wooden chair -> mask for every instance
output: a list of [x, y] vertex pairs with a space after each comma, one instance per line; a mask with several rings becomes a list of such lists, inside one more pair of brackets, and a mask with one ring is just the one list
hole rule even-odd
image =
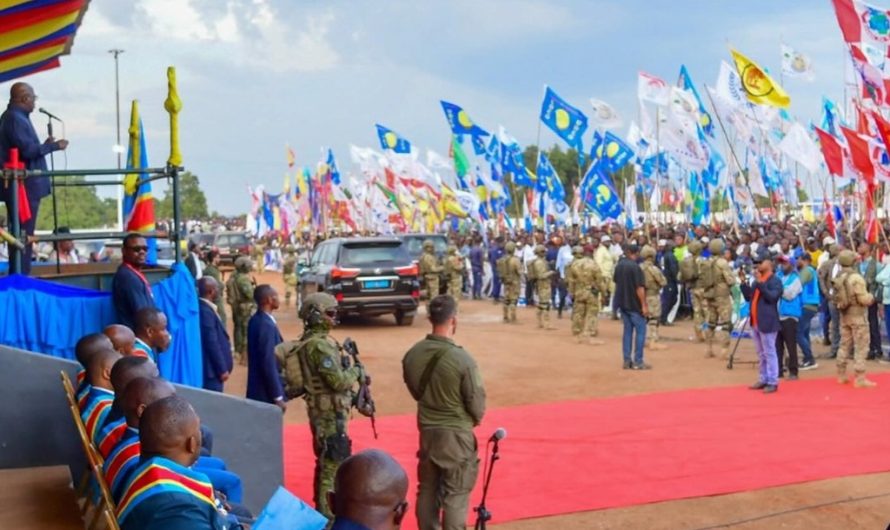
[[[78, 428], [78, 435], [82, 432], [85, 434], [85, 427], [80, 416], [75, 390], [69, 377], [65, 371], [60, 371], [62, 383], [68, 403], [69, 409], [72, 414], [75, 424]], [[83, 500], [80, 513], [85, 514], [91, 504], [87, 489], [91, 472], [89, 463], [87, 467], [74, 491], [78, 498]], [[84, 441], [83, 436], [81, 436], [81, 442], [83, 446]]]

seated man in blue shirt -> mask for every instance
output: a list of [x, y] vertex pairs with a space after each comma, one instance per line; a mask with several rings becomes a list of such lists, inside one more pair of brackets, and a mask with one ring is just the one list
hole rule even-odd
[[137, 233], [130, 233], [123, 239], [122, 250], [122, 262], [112, 280], [112, 297], [119, 323], [127, 326], [136, 331], [136, 315], [139, 310], [146, 307], [155, 307], [151, 286], [141, 269], [145, 266], [148, 248], [145, 238]]
[[402, 466], [388, 454], [380, 450], [370, 449], [358, 453], [343, 461], [337, 471], [333, 492], [329, 492], [328, 497], [329, 503], [335, 516], [331, 530], [345, 530], [398, 529], [407, 511], [408, 505], [406, 498], [408, 487], [408, 477]]

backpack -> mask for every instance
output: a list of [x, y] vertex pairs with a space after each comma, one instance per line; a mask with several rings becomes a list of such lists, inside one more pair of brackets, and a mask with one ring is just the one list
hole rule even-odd
[[704, 263], [699, 265], [699, 271], [697, 287], [708, 290], [714, 287], [716, 283], [716, 273], [715, 268], [716, 258], [704, 260]]
[[504, 256], [496, 260], [496, 268], [497, 274], [500, 278], [504, 278], [507, 272], [507, 256]]
[[831, 281], [833, 289], [833, 293], [831, 296], [831, 300], [836, 306], [839, 311], [847, 309], [853, 303], [847, 288], [847, 279], [850, 273], [841, 273]]
[[533, 281], [537, 279], [536, 263], [538, 258], [529, 263], [527, 267], [526, 276], [528, 281]]
[[682, 260], [679, 265], [679, 280], [684, 283], [690, 283], [696, 281], [699, 275], [698, 258], [695, 256], [689, 256]]
[[227, 298], [229, 304], [233, 306], [237, 305], [240, 301], [240, 293], [237, 286], [236, 281], [236, 276], [234, 273], [227, 281], [225, 285], [226, 298]]

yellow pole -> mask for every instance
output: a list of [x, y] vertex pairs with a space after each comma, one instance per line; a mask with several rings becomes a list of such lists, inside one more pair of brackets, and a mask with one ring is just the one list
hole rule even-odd
[[182, 107], [182, 103], [178, 95], [176, 77], [175, 67], [171, 66], [167, 68], [168, 88], [168, 96], [164, 103], [164, 107], [170, 116], [170, 154], [167, 163], [173, 166], [180, 166], [182, 163], [182, 156], [179, 144], [179, 138], [178, 115]]

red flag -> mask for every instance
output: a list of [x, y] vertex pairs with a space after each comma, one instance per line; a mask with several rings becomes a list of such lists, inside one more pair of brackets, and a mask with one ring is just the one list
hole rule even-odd
[[854, 131], [845, 127], [841, 126], [842, 131], [847, 140], [851, 159], [854, 166], [865, 180], [870, 187], [874, 185], [874, 168], [870, 154], [869, 142]]
[[832, 213], [832, 209], [828, 201], [823, 201], [825, 212], [825, 220], [826, 228], [830, 233], [833, 238], [836, 238], [836, 227], [834, 217]]
[[841, 177], [844, 177], [843, 160], [843, 150], [840, 144], [834, 136], [818, 127], [814, 127], [819, 137], [821, 148], [825, 162], [830, 174]]
[[871, 115], [878, 131], [878, 135], [882, 140], [890, 152], [890, 122], [887, 122], [879, 113], [872, 111]]
[[[30, 203], [28, 199], [27, 191], [23, 183], [20, 182], [18, 186], [18, 198], [19, 220], [22, 224], [31, 219], [32, 215], [30, 208]], [[18, 148], [10, 148], [8, 161], [4, 164], [4, 168], [9, 169], [25, 169], [24, 163], [20, 161]]]
[[859, 134], [871, 136], [874, 134], [871, 126], [869, 122], [869, 116], [861, 106], [856, 105], [857, 117], [857, 131]]
[[888, 15], [888, 11], [872, 8], [857, 0], [833, 0], [836, 16], [845, 41], [849, 43], [858, 43], [864, 40], [886, 43], [887, 37], [883, 31], [880, 23], [884, 21]]

